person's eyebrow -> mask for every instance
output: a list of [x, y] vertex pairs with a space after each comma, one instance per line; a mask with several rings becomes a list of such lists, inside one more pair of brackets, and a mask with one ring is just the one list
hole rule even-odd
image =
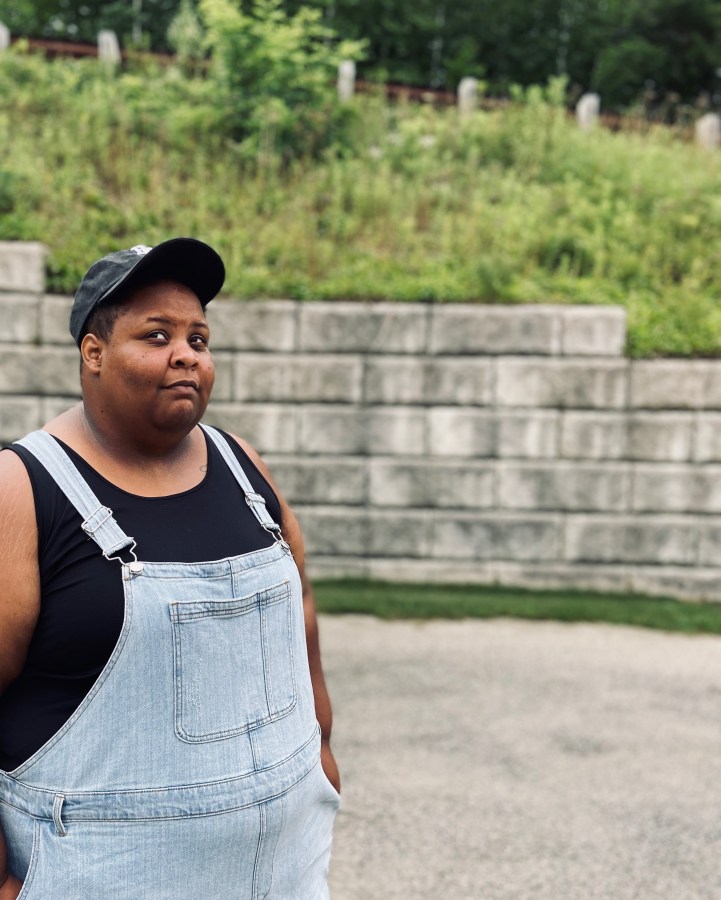
[[[171, 324], [175, 324], [177, 320], [170, 317], [158, 316], [150, 316], [145, 319], [146, 323]], [[208, 322], [200, 320], [190, 323], [191, 327], [198, 328], [208, 328]]]

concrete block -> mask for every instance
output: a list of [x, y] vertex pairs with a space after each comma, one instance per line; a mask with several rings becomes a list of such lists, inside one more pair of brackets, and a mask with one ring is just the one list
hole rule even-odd
[[637, 465], [634, 470], [633, 509], [640, 512], [674, 512], [721, 513], [721, 466], [694, 467], [690, 466], [646, 465]]
[[373, 511], [369, 517], [369, 539], [368, 552], [370, 556], [383, 557], [408, 557], [425, 558], [429, 556], [430, 546], [431, 519], [420, 510], [412, 512]]
[[426, 364], [423, 358], [401, 358], [394, 356], [380, 357], [382, 356], [368, 358], [366, 366], [365, 401], [372, 404], [421, 404], [426, 402]]
[[496, 455], [497, 447], [498, 422], [495, 414], [487, 411], [440, 407], [428, 410], [428, 429], [429, 451], [432, 456], [485, 457], [492, 457]]
[[271, 358], [268, 354], [238, 354], [234, 361], [234, 396], [236, 400], [255, 402], [271, 401], [280, 402], [358, 402], [361, 397], [362, 367], [360, 357], [289, 355], [274, 354]]
[[39, 313], [37, 297], [25, 294], [0, 294], [0, 325], [3, 341], [35, 344], [38, 340], [39, 334]]
[[471, 405], [484, 406], [492, 403], [492, 390], [493, 370], [491, 361], [482, 359], [455, 359], [441, 358], [427, 362], [425, 369], [425, 395], [427, 403], [438, 405]]
[[454, 305], [435, 305], [432, 309], [430, 352], [436, 354], [517, 354], [550, 355], [557, 354], [561, 347], [561, 324], [557, 307], [540, 305], [516, 306]]
[[701, 521], [697, 526], [699, 537], [699, 543], [697, 565], [713, 567], [717, 569], [721, 569], [721, 518], [715, 517], [710, 519]]
[[555, 458], [558, 454], [560, 415], [557, 411], [543, 410], [522, 412], [508, 411], [497, 412], [497, 455], [503, 458]]
[[497, 564], [490, 562], [476, 562], [469, 560], [454, 560], [407, 558], [389, 558], [371, 557], [367, 562], [368, 568], [367, 577], [380, 580], [427, 584], [487, 584], [496, 582], [495, 572]]
[[15, 291], [39, 294], [44, 290], [45, 282], [45, 262], [48, 251], [46, 246], [38, 242], [0, 241], [0, 291]]
[[316, 554], [306, 559], [306, 571], [312, 582], [318, 579], [341, 579], [350, 578], [367, 579], [371, 577], [368, 560], [364, 558], [343, 555], [325, 556]]
[[55, 295], [46, 295], [41, 298], [40, 305], [40, 338], [44, 344], [57, 344], [73, 346], [74, 343], [69, 331], [69, 319], [72, 306], [72, 298]]
[[562, 354], [568, 356], [600, 356], [623, 357], [626, 343], [626, 312], [624, 308], [613, 306], [572, 306], [560, 308], [562, 327]]
[[296, 345], [297, 304], [292, 301], [278, 300], [256, 301], [244, 301], [217, 297], [207, 306], [206, 314], [211, 331], [211, 347], [214, 351], [219, 349], [281, 353], [292, 351]]
[[498, 405], [536, 407], [620, 409], [626, 405], [628, 363], [624, 361], [606, 360], [535, 359], [502, 358], [497, 362], [497, 376], [496, 397]]
[[689, 520], [682, 517], [635, 516], [569, 515], [566, 521], [565, 558], [570, 561], [600, 563], [643, 563], [692, 565], [695, 560], [696, 529], [689, 526]]
[[367, 416], [367, 453], [374, 455], [405, 455], [416, 456], [426, 454], [428, 450], [426, 441], [427, 415], [425, 410], [409, 407], [388, 407], [368, 409]]
[[461, 514], [449, 515], [437, 513], [433, 520], [431, 556], [435, 558], [487, 560], [522, 560], [529, 561], [557, 559], [560, 552], [561, 525], [559, 516], [526, 514], [522, 516], [514, 516], [507, 514]]
[[304, 351], [375, 353], [423, 353], [427, 347], [428, 307], [419, 304], [407, 305], [396, 303], [336, 303], [324, 302], [314, 303], [304, 302], [299, 305], [300, 338], [299, 347]]
[[361, 408], [345, 405], [314, 406], [309, 404], [298, 408], [299, 422], [299, 450], [304, 454], [365, 455], [368, 444], [368, 425], [366, 412]]
[[635, 413], [631, 414], [568, 412], [563, 415], [561, 434], [561, 455], [567, 458], [586, 459], [628, 459], [670, 461], [682, 461], [690, 457], [692, 447], [693, 427], [692, 414]]
[[363, 457], [340, 458], [334, 457], [315, 457], [307, 460], [297, 456], [290, 457], [273, 455], [264, 457], [275, 479], [287, 501], [292, 504], [317, 504], [362, 505], [367, 501], [367, 460]]
[[586, 565], [578, 563], [546, 562], [529, 565], [524, 563], [506, 562], [497, 567], [497, 580], [501, 584], [535, 590], [577, 590], [581, 589], [602, 592], [627, 592], [631, 591], [632, 566], [612, 565]]
[[0, 393], [51, 395], [72, 395], [79, 390], [79, 356], [77, 350], [51, 347], [41, 349], [33, 346], [23, 347], [5, 345], [0, 348]]
[[44, 423], [41, 417], [41, 408], [40, 399], [36, 397], [4, 397], [0, 403], [0, 443], [6, 445], [22, 437], [29, 432], [41, 427]]
[[233, 355], [229, 353], [214, 353], [213, 358], [215, 369], [215, 379], [212, 396], [215, 401], [229, 401], [233, 399], [234, 373], [234, 362]]
[[612, 464], [504, 463], [499, 468], [499, 507], [508, 509], [594, 511], [624, 511], [628, 509], [631, 488], [630, 465]]
[[362, 508], [309, 507], [298, 505], [294, 510], [298, 517], [303, 533], [308, 557], [345, 555], [349, 556], [366, 557], [370, 531], [367, 511]]
[[620, 413], [592, 412], [574, 412], [570, 411], [563, 414], [561, 422], [560, 456], [570, 459], [622, 459], [626, 457], [628, 440], [628, 418], [626, 414]]
[[491, 402], [492, 369], [490, 359], [430, 359], [374, 356], [368, 359], [366, 370], [366, 402], [380, 404], [435, 404], [486, 405]]
[[721, 601], [721, 570], [696, 568], [665, 566], [635, 566], [632, 571], [632, 591], [640, 593], [696, 601]]
[[628, 418], [628, 458], [635, 460], [662, 461], [682, 461], [690, 459], [692, 455], [694, 424], [694, 416], [690, 413], [667, 414], [659, 413], [633, 413]]
[[698, 462], [721, 462], [721, 414], [703, 411], [697, 414], [695, 425], [695, 437], [693, 449], [693, 459]]
[[209, 405], [203, 420], [207, 424], [217, 426], [246, 440], [260, 453], [291, 453], [297, 449], [297, 411], [293, 406], [274, 404], [241, 404], [212, 401]]
[[412, 460], [374, 459], [369, 462], [369, 498], [372, 506], [381, 507], [388, 506], [430, 508], [488, 508], [494, 506], [494, 469], [492, 465], [480, 464], [470, 461], [462, 463], [429, 463]]
[[649, 361], [636, 361], [631, 364], [631, 379], [630, 406], [635, 409], [721, 409], [721, 361], [681, 360], [651, 360]]

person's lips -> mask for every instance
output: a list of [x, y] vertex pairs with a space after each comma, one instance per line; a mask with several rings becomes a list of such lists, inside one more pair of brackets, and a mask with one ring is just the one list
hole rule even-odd
[[193, 392], [197, 392], [199, 388], [198, 383], [192, 380], [179, 380], [163, 387], [164, 389], [181, 393]]

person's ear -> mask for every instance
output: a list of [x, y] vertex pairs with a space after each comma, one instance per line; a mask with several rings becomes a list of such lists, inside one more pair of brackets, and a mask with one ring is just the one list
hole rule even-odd
[[101, 369], [103, 344], [102, 340], [93, 334], [89, 333], [82, 338], [80, 349], [83, 364], [85, 368], [92, 372], [97, 372]]

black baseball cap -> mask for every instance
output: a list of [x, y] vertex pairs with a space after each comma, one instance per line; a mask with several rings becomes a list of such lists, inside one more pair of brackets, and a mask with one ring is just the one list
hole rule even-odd
[[176, 281], [190, 288], [197, 296], [203, 308], [218, 294], [225, 280], [225, 267], [219, 254], [208, 245], [194, 238], [172, 238], [152, 247], [141, 245], [111, 253], [92, 264], [84, 276], [76, 293], [70, 317], [70, 332], [79, 347], [85, 332], [87, 320], [98, 305], [110, 301], [151, 281], [165, 279]]

